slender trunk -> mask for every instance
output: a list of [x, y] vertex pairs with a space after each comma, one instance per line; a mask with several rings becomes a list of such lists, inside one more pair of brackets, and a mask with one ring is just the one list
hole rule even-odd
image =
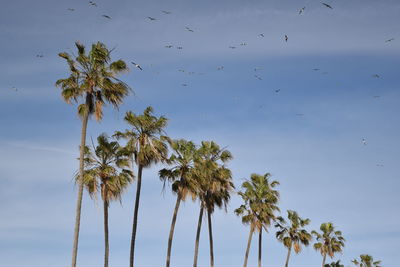
[[325, 265], [326, 257], [326, 252], [323, 256], [322, 267], [326, 266]]
[[140, 164], [138, 167], [138, 176], [137, 187], [135, 203], [134, 212], [133, 222], [133, 226], [131, 240], [130, 259], [130, 267], [134, 267], [134, 254], [135, 246], [136, 232], [137, 226], [138, 214], [140, 195], [141, 190], [142, 172], [142, 168], [143, 168]]
[[166, 267], [169, 267], [170, 265], [170, 261], [172, 245], [172, 241], [176, 222], [177, 215], [179, 208], [181, 200], [181, 197], [179, 193], [178, 194], [175, 207], [171, 225], [170, 230], [168, 241], [167, 257], [166, 262]]
[[208, 223], [209, 233], [210, 252], [210, 267], [214, 267], [214, 257], [213, 244], [212, 229], [211, 214], [209, 210], [207, 210]]
[[81, 140], [80, 149], [79, 168], [78, 191], [76, 206], [75, 218], [74, 237], [73, 241], [72, 260], [71, 266], [76, 267], [77, 256], [78, 248], [78, 244], [80, 225], [81, 210], [83, 194], [83, 190], [84, 186], [83, 184], [84, 162], [84, 155], [86, 136], [87, 127], [89, 116], [88, 112], [86, 112], [83, 117], [82, 121]]
[[103, 199], [104, 213], [104, 231], [105, 243], [104, 262], [104, 267], [108, 267], [109, 251], [109, 240], [108, 221], [108, 202], [104, 200]]
[[290, 257], [291, 253], [292, 246], [291, 248], [291, 245], [288, 249], [288, 252], [286, 260], [285, 267], [288, 267]]
[[204, 211], [203, 207], [201, 207], [199, 217], [197, 230], [196, 237], [195, 245], [194, 262], [194, 267], [197, 267], [198, 256], [198, 252], [200, 236], [201, 226], [202, 222], [203, 212]]
[[244, 263], [244, 265], [242, 266], [247, 267], [247, 263], [250, 249], [251, 244], [252, 236], [254, 232], [254, 228], [251, 226], [250, 228], [250, 232], [247, 245], [245, 256]]
[[262, 251], [262, 228], [260, 228], [259, 235], [258, 253], [258, 267], [261, 267], [261, 263]]

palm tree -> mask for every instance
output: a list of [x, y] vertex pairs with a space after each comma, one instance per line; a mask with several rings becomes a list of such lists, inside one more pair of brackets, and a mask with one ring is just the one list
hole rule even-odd
[[250, 231], [245, 255], [244, 264], [243, 266], [246, 267], [253, 233], [257, 230], [259, 232], [258, 253], [258, 266], [261, 267], [262, 232], [263, 228], [267, 233], [267, 229], [276, 218], [275, 212], [280, 210], [277, 204], [279, 200], [279, 192], [274, 189], [280, 183], [277, 181], [270, 181], [271, 176], [269, 172], [263, 175], [252, 174], [250, 180], [246, 180], [242, 185], [243, 191], [239, 193], [245, 203], [235, 210], [236, 215], [242, 216], [242, 223], [250, 225]]
[[100, 188], [100, 194], [103, 201], [104, 221], [105, 250], [104, 257], [104, 267], [108, 267], [109, 249], [108, 213], [109, 203], [114, 200], [119, 200], [121, 203], [121, 196], [123, 192], [128, 186], [132, 180], [133, 176], [132, 172], [124, 168], [129, 167], [129, 160], [127, 151], [116, 142], [109, 142], [107, 137], [104, 133], [97, 138], [98, 144], [92, 151], [87, 147], [85, 153], [85, 164], [84, 179], [83, 183], [87, 189], [91, 198], [96, 198], [97, 194]]
[[213, 244], [212, 223], [211, 216], [217, 206], [219, 208], [225, 207], [225, 210], [230, 198], [230, 192], [233, 191], [234, 187], [232, 180], [232, 172], [223, 165], [233, 157], [228, 150], [219, 147], [219, 145], [212, 141], [203, 141], [200, 148], [198, 150], [198, 156], [195, 161], [195, 167], [192, 172], [193, 178], [197, 183], [197, 194], [200, 201], [200, 211], [196, 236], [194, 262], [194, 267], [197, 266], [198, 252], [200, 233], [203, 213], [206, 209], [208, 223], [210, 251], [210, 266], [214, 267], [214, 255]]
[[356, 259], [352, 260], [352, 263], [357, 266], [360, 267], [382, 267], [381, 262], [382, 261], [374, 261], [373, 257], [367, 254], [364, 254], [360, 255], [360, 260]]
[[346, 267], [340, 263], [340, 260], [339, 260], [335, 262], [331, 262], [330, 264], [325, 264], [325, 266], [323, 267]]
[[311, 232], [316, 238], [318, 242], [314, 244], [314, 249], [320, 252], [323, 257], [322, 267], [324, 267], [327, 255], [333, 258], [335, 253], [342, 252], [344, 245], [345, 240], [342, 236], [342, 232], [335, 230], [335, 228], [331, 222], [326, 223], [322, 223], [320, 227], [321, 233], [314, 231]]
[[118, 138], [126, 138], [128, 141], [127, 148], [128, 146], [133, 156], [133, 160], [136, 164], [138, 168], [137, 181], [137, 188], [135, 202], [131, 242], [130, 257], [130, 267], [134, 267], [134, 257], [136, 234], [141, 187], [142, 177], [142, 169], [149, 167], [153, 164], [163, 161], [167, 158], [168, 149], [167, 145], [168, 137], [162, 135], [163, 131], [167, 124], [167, 120], [164, 116], [157, 117], [153, 115], [153, 107], [147, 107], [141, 115], [137, 115], [130, 111], [126, 113], [124, 120], [129, 124], [132, 128], [123, 132], [116, 132], [115, 135]]
[[196, 187], [191, 175], [194, 164], [194, 160], [196, 155], [196, 147], [194, 143], [183, 139], [172, 141], [170, 145], [174, 152], [166, 162], [168, 164], [174, 166], [171, 168], [165, 168], [159, 171], [160, 179], [165, 182], [167, 181], [172, 183], [172, 190], [177, 196], [169, 234], [168, 243], [166, 263], [166, 267], [170, 267], [170, 261], [173, 235], [177, 216], [181, 200], [184, 202], [189, 195], [194, 200], [196, 197]]
[[283, 243], [288, 250], [288, 252], [286, 260], [285, 267], [288, 267], [289, 261], [290, 256], [292, 247], [297, 255], [301, 250], [301, 245], [308, 246], [312, 238], [311, 234], [307, 232], [308, 231], [303, 228], [310, 223], [310, 219], [303, 219], [299, 217], [296, 211], [288, 210], [288, 218], [290, 222], [290, 225], [287, 224], [284, 218], [280, 216], [277, 218], [277, 222], [275, 226], [280, 229], [276, 234], [277, 239]]
[[78, 42], [75, 43], [78, 53], [76, 56], [65, 52], [59, 53], [59, 56], [67, 61], [71, 75], [67, 78], [57, 80], [56, 85], [62, 89], [62, 97], [68, 103], [74, 102], [81, 103], [78, 107], [78, 113], [82, 121], [81, 139], [80, 148], [79, 167], [78, 192], [76, 208], [76, 215], [74, 233], [72, 256], [72, 267], [76, 266], [81, 213], [82, 197], [83, 192], [84, 152], [86, 141], [86, 131], [89, 118], [94, 114], [97, 121], [101, 120], [102, 116], [102, 108], [105, 103], [111, 103], [116, 109], [122, 102], [124, 97], [128, 95], [130, 89], [128, 85], [117, 78], [120, 73], [128, 70], [126, 63], [121, 60], [112, 62], [110, 57], [111, 51], [107, 49], [105, 45], [99, 42], [92, 45], [91, 51], [87, 54], [84, 46]]

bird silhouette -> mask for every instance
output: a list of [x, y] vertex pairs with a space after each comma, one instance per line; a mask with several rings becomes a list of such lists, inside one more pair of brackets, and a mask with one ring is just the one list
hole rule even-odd
[[234, 46], [229, 46], [230, 49], [236, 49], [236, 47]]
[[182, 50], [184, 48], [182, 46], [178, 46], [177, 49]]
[[153, 17], [149, 17], [149, 15], [147, 18], [152, 21], [158, 20], [157, 19]]
[[164, 11], [161, 12], [168, 15], [169, 14], [171, 14], [171, 12], [169, 11], [162, 10]]
[[262, 79], [260, 76], [256, 75], [253, 76], [259, 80], [263, 80]]
[[143, 70], [140, 65], [134, 62], [131, 62], [135, 67], [141, 70]]
[[102, 17], [109, 19], [111, 19], [111, 17], [107, 15], [102, 15]]
[[189, 85], [185, 83], [182, 83], [184, 84], [180, 84], [185, 87]]
[[362, 141], [363, 145], [367, 145], [367, 142], [365, 138], [363, 138]]
[[223, 70], [224, 68], [224, 66], [220, 66], [216, 69], [219, 70]]
[[321, 3], [326, 7], [332, 9], [334, 8], [328, 4], [324, 3]]
[[17, 92], [18, 90], [14, 85], [11, 89]]
[[195, 32], [193, 30], [186, 26], [185, 29], [189, 31], [190, 32]]
[[279, 93], [281, 90], [282, 89], [277, 89], [276, 88], [275, 93]]
[[75, 11], [75, 9], [73, 8], [69, 8], [66, 10], [71, 11]]
[[395, 40], [394, 38], [391, 38], [387, 40], [386, 39], [385, 43], [391, 42]]
[[45, 56], [42, 54], [37, 54], [36, 57], [39, 58], [43, 58]]
[[303, 13], [306, 7], [302, 7], [299, 11], [299, 15]]
[[174, 46], [170, 45], [166, 45], [165, 48], [172, 48]]
[[244, 42], [243, 42], [239, 44], [242, 46], [246, 46], [248, 44]]
[[380, 78], [380, 75], [376, 74], [375, 74], [371, 76], [375, 78]]
[[288, 36], [286, 34], [285, 36], [285, 40], [287, 43], [288, 39]]
[[264, 37], [265, 37], [263, 33], [262, 33], [257, 36]]
[[89, 4], [93, 6], [97, 7], [97, 4], [95, 2], [91, 1], [89, 1]]

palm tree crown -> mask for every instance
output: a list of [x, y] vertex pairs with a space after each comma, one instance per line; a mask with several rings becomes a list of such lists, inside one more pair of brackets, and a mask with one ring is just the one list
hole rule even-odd
[[122, 147], [115, 141], [109, 142], [107, 137], [104, 133], [97, 138], [98, 145], [92, 150], [88, 147], [86, 147], [85, 156], [85, 161], [84, 184], [92, 198], [95, 198], [100, 188], [100, 193], [101, 197], [107, 204], [112, 201], [115, 200], [121, 201], [121, 196], [123, 192], [128, 186], [131, 181], [132, 183], [133, 176], [132, 172], [125, 168], [129, 167], [129, 160], [126, 148]]
[[55, 84], [62, 88], [62, 98], [68, 103], [77, 102], [82, 98], [83, 102], [78, 109], [78, 114], [82, 116], [87, 112], [88, 115], [95, 114], [96, 120], [101, 120], [103, 112], [102, 108], [106, 101], [110, 103], [117, 108], [122, 102], [124, 97], [128, 95], [130, 88], [128, 85], [117, 78], [119, 74], [129, 70], [126, 64], [122, 59], [112, 62], [110, 57], [111, 51], [107, 49], [105, 45], [100, 42], [93, 44], [90, 52], [86, 54], [85, 46], [77, 42], [75, 44], [79, 53], [75, 56], [65, 52], [59, 53], [59, 56], [67, 61], [70, 69], [70, 75], [68, 78], [60, 79]]
[[310, 219], [303, 219], [299, 217], [296, 211], [287, 210], [288, 218], [290, 222], [290, 225], [288, 225], [284, 218], [280, 216], [277, 218], [277, 222], [275, 226], [279, 229], [276, 234], [277, 239], [283, 243], [285, 247], [289, 248], [293, 248], [296, 253], [299, 253], [301, 250], [301, 245], [308, 246], [312, 238], [311, 234], [307, 232], [308, 231], [303, 228], [310, 223]]
[[356, 259], [352, 260], [352, 263], [357, 266], [360, 267], [382, 267], [381, 262], [382, 261], [374, 261], [373, 257], [370, 255], [366, 254], [362, 254], [361, 256], [360, 254], [360, 259]]
[[245, 181], [242, 185], [243, 191], [238, 193], [244, 201], [244, 204], [234, 211], [238, 216], [242, 216], [242, 222], [245, 224], [250, 224], [250, 226], [260, 230], [263, 228], [266, 230], [276, 218], [275, 212], [280, 210], [277, 204], [279, 199], [279, 192], [274, 189], [280, 183], [277, 181], [270, 181], [270, 173], [263, 174], [265, 175], [252, 174], [250, 180]]
[[326, 256], [333, 258], [336, 253], [342, 252], [344, 245], [345, 240], [342, 236], [342, 232], [335, 230], [335, 228], [331, 222], [326, 223], [322, 223], [320, 227], [321, 233], [315, 232], [317, 231], [312, 231], [312, 234], [315, 235], [316, 239], [318, 242], [314, 244], [314, 249], [320, 252], [323, 257], [323, 262], [322, 267], [325, 263]]

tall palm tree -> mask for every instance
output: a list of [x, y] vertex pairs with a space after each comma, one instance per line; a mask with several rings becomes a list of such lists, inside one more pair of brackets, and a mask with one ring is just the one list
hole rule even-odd
[[212, 141], [203, 141], [200, 148], [198, 150], [198, 155], [195, 161], [195, 167], [192, 172], [193, 178], [197, 183], [197, 194], [200, 201], [200, 211], [196, 236], [194, 262], [194, 267], [198, 266], [197, 265], [199, 241], [201, 228], [202, 218], [204, 210], [207, 212], [207, 217], [209, 233], [210, 255], [210, 266], [214, 267], [213, 233], [212, 235], [212, 222], [211, 217], [216, 207], [220, 208], [224, 207], [226, 210], [226, 206], [230, 198], [230, 194], [234, 188], [231, 171], [225, 167], [225, 163], [232, 159], [232, 155], [228, 150], [219, 147], [219, 145]]
[[277, 222], [275, 226], [279, 229], [276, 234], [277, 239], [282, 242], [287, 249], [288, 249], [288, 253], [286, 259], [285, 267], [288, 267], [292, 247], [297, 255], [301, 250], [301, 245], [308, 246], [312, 238], [311, 234], [307, 230], [303, 228], [310, 223], [310, 219], [303, 219], [299, 217], [296, 211], [288, 210], [288, 218], [290, 222], [290, 225], [288, 225], [284, 218], [280, 216], [277, 218]]
[[342, 236], [342, 232], [335, 229], [334, 225], [330, 222], [326, 223], [322, 223], [320, 227], [321, 233], [314, 231], [311, 232], [316, 238], [318, 242], [314, 244], [314, 249], [320, 252], [323, 258], [322, 267], [324, 267], [327, 255], [332, 258], [333, 258], [336, 253], [342, 252], [344, 245], [345, 240]]
[[110, 202], [114, 200], [119, 200], [121, 203], [121, 196], [123, 192], [129, 185], [133, 178], [132, 172], [125, 167], [129, 167], [129, 160], [127, 151], [115, 141], [111, 142], [108, 141], [108, 138], [104, 133], [97, 138], [98, 145], [91, 151], [90, 147], [86, 147], [85, 156], [85, 165], [84, 178], [83, 182], [89, 193], [92, 198], [96, 198], [97, 194], [100, 188], [100, 194], [103, 201], [104, 223], [105, 250], [104, 257], [104, 267], [108, 267], [109, 251], [108, 210]]
[[339, 260], [335, 262], [331, 262], [330, 264], [325, 264], [325, 266], [323, 267], [345, 267], [344, 265], [340, 263], [340, 260]]
[[163, 161], [167, 158], [168, 149], [167, 142], [170, 139], [166, 136], [162, 135], [168, 119], [162, 116], [158, 117], [154, 116], [152, 107], [148, 107], [144, 110], [143, 114], [137, 115], [130, 111], [126, 113], [124, 120], [132, 127], [124, 132], [116, 132], [115, 135], [118, 138], [126, 138], [128, 141], [127, 147], [129, 147], [133, 156], [133, 160], [136, 164], [138, 168], [137, 181], [137, 187], [134, 210], [132, 234], [131, 238], [130, 261], [130, 267], [134, 267], [134, 255], [139, 206], [142, 178], [142, 169], [149, 167], [153, 164]]
[[267, 232], [268, 228], [276, 218], [275, 212], [280, 211], [277, 205], [279, 198], [279, 192], [274, 188], [280, 183], [277, 181], [270, 181], [271, 176], [270, 172], [263, 175], [255, 174], [251, 175], [250, 180], [246, 180], [242, 185], [243, 192], [242, 190], [239, 194], [242, 198], [244, 202], [239, 208], [235, 210], [236, 215], [241, 216], [244, 224], [250, 224], [250, 231], [245, 255], [244, 264], [243, 266], [246, 267], [253, 233], [257, 230], [259, 232], [258, 253], [258, 266], [261, 267], [262, 233], [263, 228]]
[[360, 254], [360, 259], [356, 259], [352, 260], [352, 263], [357, 266], [360, 267], [382, 267], [381, 262], [382, 261], [374, 261], [373, 257], [370, 255], [366, 254], [362, 254], [361, 256]]
[[124, 97], [128, 95], [130, 89], [128, 85], [117, 78], [119, 74], [128, 70], [126, 63], [120, 59], [111, 63], [111, 51], [107, 49], [105, 45], [99, 42], [92, 45], [91, 50], [87, 54], [84, 46], [76, 41], [77, 55], [71, 55], [65, 52], [59, 53], [59, 56], [67, 61], [70, 72], [70, 76], [66, 78], [57, 80], [56, 85], [62, 89], [62, 97], [68, 103], [75, 102], [80, 104], [78, 107], [78, 114], [82, 120], [79, 166], [78, 193], [76, 207], [76, 212], [72, 256], [72, 267], [76, 266], [81, 213], [82, 197], [83, 192], [84, 152], [86, 141], [86, 133], [89, 117], [94, 114], [97, 121], [101, 120], [103, 114], [102, 110], [104, 103], [111, 103], [116, 109], [122, 102]]
[[168, 243], [166, 263], [166, 267], [170, 267], [170, 262], [172, 243], [176, 220], [181, 201], [185, 201], [189, 195], [194, 200], [196, 197], [196, 186], [192, 178], [191, 172], [194, 166], [194, 160], [196, 156], [196, 145], [192, 142], [181, 139], [172, 141], [170, 145], [174, 153], [165, 161], [169, 165], [174, 165], [170, 168], [165, 168], [160, 170], [159, 173], [160, 179], [165, 182], [167, 181], [172, 183], [172, 191], [177, 195], [175, 207], [173, 215], [169, 234]]

